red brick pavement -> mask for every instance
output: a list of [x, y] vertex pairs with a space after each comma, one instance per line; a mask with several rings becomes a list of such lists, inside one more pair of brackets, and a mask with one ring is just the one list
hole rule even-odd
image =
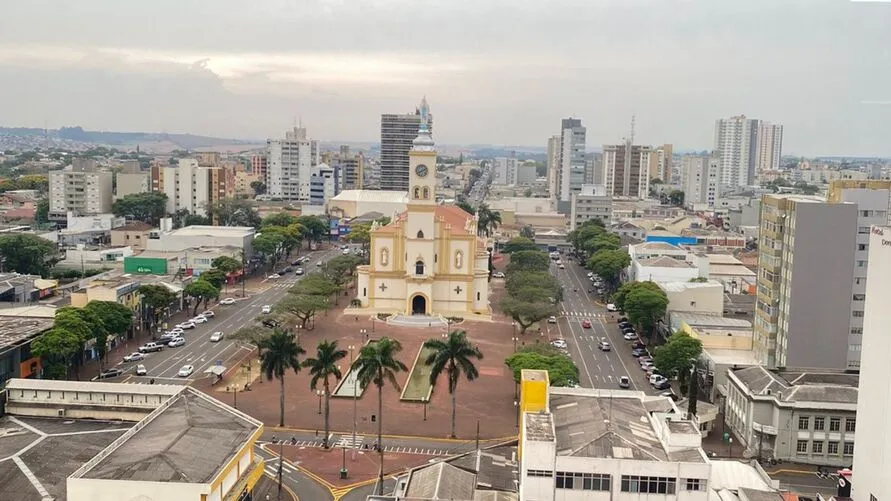
[[[341, 488], [364, 482], [376, 480], [379, 470], [379, 454], [369, 450], [346, 450], [346, 465], [348, 472], [348, 478], [341, 480], [339, 475], [344, 459], [343, 450], [338, 448], [326, 450], [318, 448], [302, 448], [294, 446], [284, 446], [284, 458], [302, 467], [316, 477], [328, 484], [329, 488]], [[384, 471], [385, 475], [397, 473], [412, 467], [424, 464], [434, 457], [425, 455], [386, 452], [384, 456]]]

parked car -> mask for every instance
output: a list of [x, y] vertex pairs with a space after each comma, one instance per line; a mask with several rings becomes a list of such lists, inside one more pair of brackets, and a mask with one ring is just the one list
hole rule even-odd
[[618, 319], [618, 321], [619, 323], [624, 322], [628, 322], [628, 318], [623, 316]]
[[199, 315], [190, 320], [195, 324], [201, 324], [206, 323], [208, 322], [208, 318], [202, 315]]
[[[670, 382], [667, 380], [663, 382], [653, 386], [657, 390], [671, 390]], [[659, 395], [661, 396], [668, 397], [675, 401], [678, 401], [678, 396], [672, 391], [668, 391]]]
[[620, 388], [622, 388], [626, 389], [630, 387], [630, 378], [627, 376], [621, 376], [618, 383]]
[[302, 268], [296, 268], [295, 271], [295, 275], [297, 275], [299, 276], [304, 274], [304, 269]]
[[502, 272], [494, 272], [492, 275], [493, 278], [505, 278], [505, 274]]
[[225, 298], [221, 300], [219, 304], [224, 305], [232, 305], [236, 303], [236, 301], [235, 299], [230, 297], [231, 298]]
[[130, 362], [144, 360], [146, 356], [142, 353], [137, 351], [129, 354], [123, 357], [123, 361], [126, 362]]
[[200, 315], [208, 319], [214, 318], [215, 316], [214, 312], [210, 310], [209, 310], [202, 312]]
[[607, 307], [607, 311], [612, 312], [616, 312], [617, 310], [617, 309], [616, 305], [612, 303], [608, 303], [606, 309]]
[[602, 351], [611, 351], [611, 346], [609, 342], [604, 339], [599, 340], [598, 348]]
[[628, 341], [633, 341], [639, 338], [638, 337], [635, 332], [628, 332], [623, 334], [623, 338]]
[[269, 305], [264, 305], [261, 309], [261, 313], [263, 314], [267, 314], [271, 313], [271, 306]]
[[147, 375], [147, 370], [145, 365], [141, 364], [137, 365], [136, 370], [135, 372], [137, 376], [143, 376]]
[[626, 328], [633, 327], [631, 323], [627, 321], [621, 320], [617, 322], [617, 325], [621, 328]]
[[551, 340], [551, 345], [557, 348], [567, 348], [567, 344], [565, 340], [563, 339], [556, 339], [552, 341]]
[[188, 377], [193, 374], [195, 368], [191, 365], [186, 365], [182, 367], [181, 368], [176, 375], [179, 377]]
[[219, 331], [217, 331], [212, 334], [210, 338], [210, 342], [217, 342], [221, 341], [224, 337], [224, 336], [223, 332]]
[[551, 324], [555, 324], [557, 323], [557, 319], [556, 316], [550, 316], [548, 319], [548, 323]]
[[303, 262], [302, 258], [299, 258], [295, 260], [290, 263], [294, 266], [299, 266]]
[[193, 329], [197, 326], [195, 322], [190, 320], [191, 321], [184, 322], [176, 325], [177, 328], [184, 329]]
[[181, 335], [184, 334], [184, 330], [182, 328], [176, 327], [167, 332], [167, 334], [177, 335]]
[[322, 262], [324, 261], [319, 261], [315, 264], [317, 265], [315, 266], [322, 267], [324, 263]]
[[587, 275], [588, 278], [592, 278], [594, 277], [594, 273], [592, 272], [588, 272]]
[[632, 349], [641, 349], [645, 350], [646, 349], [646, 345], [638, 339], [639, 340], [635, 341], [632, 345]]
[[641, 364], [641, 368], [644, 372], [645, 371], [652, 369], [654, 367], [653, 363], [649, 361], [648, 361]]
[[588, 329], [592, 327], [592, 323], [588, 319], [584, 319], [586, 320], [583, 320], [582, 325], [583, 328]]
[[559, 263], [558, 266], [559, 269], [565, 269], [565, 265], [563, 263]]
[[649, 383], [654, 386], [655, 386], [669, 380], [660, 374], [652, 374], [649, 379]]
[[632, 351], [632, 356], [635, 357], [639, 357], [643, 356], [647, 354], [646, 350], [642, 348], [634, 348]]
[[181, 337], [177, 337], [172, 339], [168, 342], [168, 347], [176, 347], [183, 346], [185, 343], [185, 339]]
[[144, 345], [139, 347], [139, 351], [143, 353], [156, 352], [163, 350], [163, 345], [153, 342], [149, 342]]
[[268, 319], [262, 321], [262, 325], [263, 325], [268, 328], [274, 328], [278, 325], [276, 321]]
[[96, 376], [92, 379], [93, 381], [98, 380], [112, 378], [121, 376], [124, 372], [120, 369], [116, 368], [110, 368], [102, 371]]
[[281, 278], [280, 274], [277, 273], [273, 273], [266, 278], [269, 279], [277, 279]]

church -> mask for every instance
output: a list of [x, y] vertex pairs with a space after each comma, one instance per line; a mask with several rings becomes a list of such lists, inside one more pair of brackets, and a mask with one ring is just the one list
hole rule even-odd
[[421, 110], [421, 121], [418, 134], [409, 153], [410, 180], [406, 212], [398, 213], [388, 225], [373, 225], [370, 235], [369, 264], [357, 267], [357, 297], [363, 308], [374, 312], [413, 315], [472, 317], [476, 315], [489, 317], [488, 292], [488, 255], [485, 240], [477, 236], [477, 218], [457, 207], [437, 204], [435, 196], [437, 155], [428, 124], [429, 111], [425, 104]]

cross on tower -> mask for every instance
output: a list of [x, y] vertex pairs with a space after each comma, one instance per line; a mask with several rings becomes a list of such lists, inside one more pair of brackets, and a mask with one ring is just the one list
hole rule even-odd
[[386, 284], [384, 283], [382, 283], [379, 288], [382, 292], [385, 292], [387, 288]]
[[460, 286], [456, 286], [456, 288], [454, 289], [457, 294], [460, 294], [462, 292], [462, 288], [461, 290]]

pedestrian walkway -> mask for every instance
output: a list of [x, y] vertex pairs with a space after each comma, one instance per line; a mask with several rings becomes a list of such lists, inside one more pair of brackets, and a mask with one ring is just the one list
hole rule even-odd
[[[436, 456], [447, 456], [455, 453], [449, 449], [399, 446], [384, 446], [384, 452]], [[335, 448], [361, 449], [370, 452], [374, 452], [374, 446], [365, 442], [365, 437], [357, 434], [355, 443], [351, 434], [344, 434], [338, 439], [332, 439]], [[323, 448], [324, 444], [320, 438], [319, 440], [298, 440], [294, 441], [288, 440], [284, 441], [284, 446], [304, 448]], [[278, 442], [262, 441], [256, 443], [261, 446], [266, 445], [269, 450], [277, 450]]]
[[278, 477], [279, 464], [281, 464], [283, 475], [293, 475], [299, 473], [298, 469], [293, 465], [286, 461], [282, 463], [280, 458], [265, 461], [265, 474], [274, 479]]
[[354, 440], [353, 435], [342, 435], [340, 439], [336, 444], [336, 447], [343, 448], [360, 448], [364, 440], [364, 436], [360, 435], [356, 435]]
[[563, 316], [572, 317], [597, 318], [604, 318], [602, 319], [608, 318], [608, 315], [604, 313], [579, 312], [577, 311], [567, 311], [566, 310], [562, 311]]

